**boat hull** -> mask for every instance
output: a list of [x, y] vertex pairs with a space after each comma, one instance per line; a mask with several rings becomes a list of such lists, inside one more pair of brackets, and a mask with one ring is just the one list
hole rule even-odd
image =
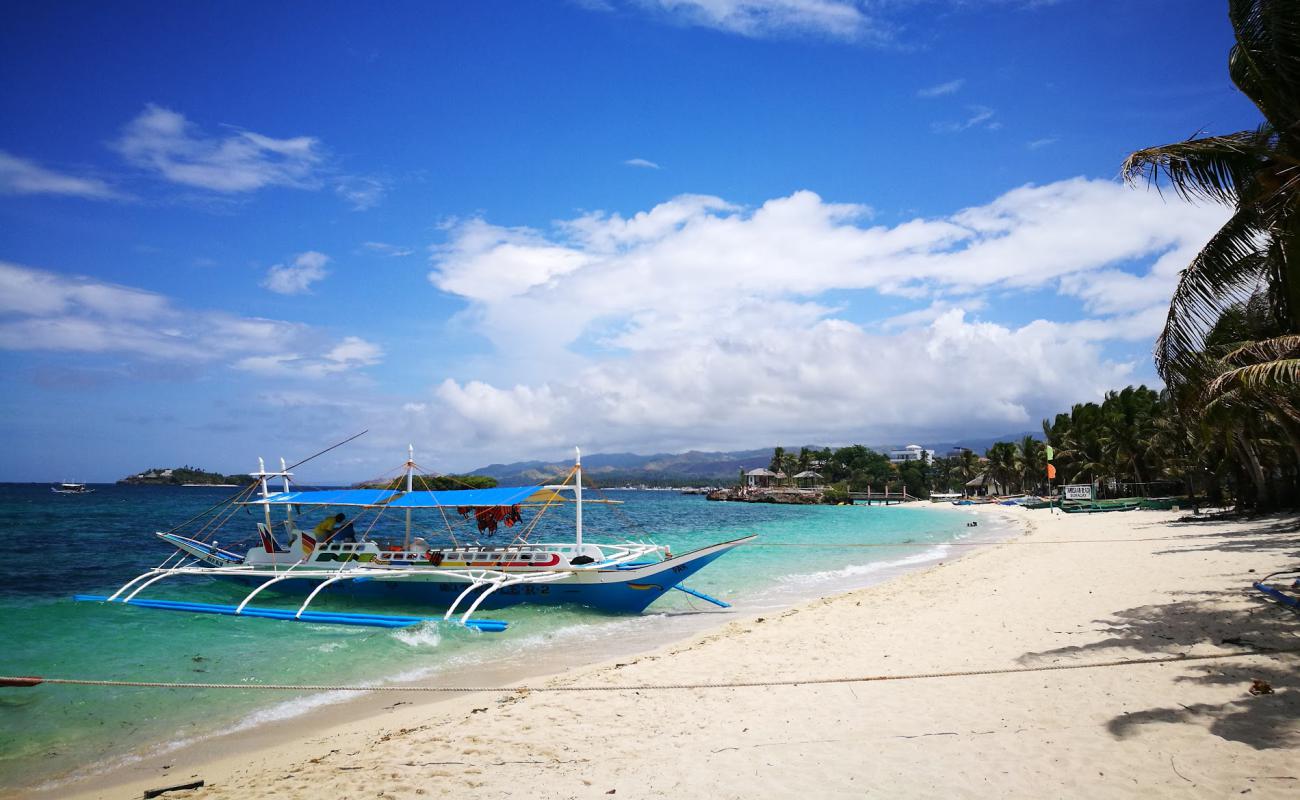
[[[498, 609], [518, 605], [577, 605], [612, 613], [640, 613], [666, 593], [727, 552], [753, 538], [745, 538], [700, 549], [669, 560], [645, 564], [629, 564], [609, 569], [576, 571], [560, 580], [543, 583], [525, 583], [503, 586], [487, 595], [479, 609]], [[379, 568], [363, 576], [335, 583], [325, 589], [325, 596], [443, 608], [451, 606], [468, 586], [465, 580], [443, 574], [386, 577]], [[280, 580], [258, 597], [288, 596], [297, 597], [306, 596], [320, 584], [321, 578]], [[275, 571], [235, 574], [212, 572], [213, 577], [253, 587], [277, 576]], [[487, 587], [475, 589], [460, 602], [459, 609], [466, 609]]]

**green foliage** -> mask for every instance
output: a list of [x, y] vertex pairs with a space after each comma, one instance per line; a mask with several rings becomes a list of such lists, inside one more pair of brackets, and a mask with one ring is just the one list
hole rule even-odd
[[928, 460], [907, 461], [893, 466], [898, 478], [909, 495], [922, 498], [928, 498], [930, 493], [930, 476], [933, 468]]
[[823, 496], [823, 501], [828, 504], [846, 504], [850, 503], [850, 498], [848, 484], [843, 482], [826, 487]]
[[[194, 484], [223, 484], [246, 485], [252, 483], [254, 479], [246, 474], [235, 474], [227, 475], [203, 470], [197, 467], [187, 465], [182, 467], [168, 468], [154, 467], [119, 481], [123, 483], [169, 485]], [[170, 474], [164, 475], [170, 470]]]
[[[415, 491], [429, 490], [438, 491], [496, 488], [499, 482], [493, 477], [477, 475], [440, 475], [436, 476], [414, 475], [412, 484]], [[406, 476], [402, 475], [391, 480], [362, 483], [362, 488], [379, 488], [394, 491], [404, 491], [406, 486]]]
[[846, 482], [852, 491], [865, 491], [870, 487], [879, 490], [883, 489], [888, 481], [895, 478], [892, 466], [885, 455], [861, 445], [852, 445], [831, 451], [824, 451], [824, 463], [820, 471], [828, 481], [833, 483]]

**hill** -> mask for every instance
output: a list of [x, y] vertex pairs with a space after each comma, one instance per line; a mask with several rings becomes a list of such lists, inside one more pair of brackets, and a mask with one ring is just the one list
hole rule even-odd
[[[584, 474], [598, 486], [645, 485], [659, 486], [731, 485], [736, 481], [739, 471], [769, 466], [773, 453], [773, 447], [749, 450], [724, 452], [708, 451], [691, 451], [675, 454], [661, 453], [650, 455], [619, 453], [583, 455]], [[493, 477], [502, 485], [524, 485], [554, 481], [565, 476], [572, 465], [569, 461], [548, 461], [533, 460], [503, 464], [493, 464], [474, 470], [469, 474]], [[1031, 431], [995, 437], [974, 437], [951, 441], [917, 442], [941, 456], [956, 447], [968, 448], [981, 455], [996, 441], [1018, 441], [1025, 435], [1042, 436]], [[871, 447], [884, 453], [908, 443]], [[822, 445], [807, 445], [811, 450], [822, 450]], [[785, 448], [798, 453], [799, 446]]]
[[[734, 483], [739, 470], [765, 466], [771, 461], [773, 449], [764, 449], [730, 452], [709, 452], [693, 451], [677, 454], [662, 453], [650, 455], [623, 453], [583, 455], [584, 474], [598, 485], [613, 486], [628, 484], [644, 484], [664, 486]], [[508, 464], [493, 464], [471, 472], [495, 478], [503, 485], [522, 485], [545, 482], [562, 478], [572, 466], [571, 462], [548, 462], [535, 460]]]

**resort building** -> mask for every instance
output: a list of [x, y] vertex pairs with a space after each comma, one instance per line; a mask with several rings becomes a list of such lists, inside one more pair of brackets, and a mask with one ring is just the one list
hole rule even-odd
[[902, 449], [891, 450], [889, 456], [891, 463], [903, 463], [913, 461], [922, 461], [933, 462], [936, 451], [925, 449], [918, 445], [911, 444]]
[[966, 482], [966, 493], [973, 496], [992, 495], [1001, 495], [1005, 493], [1004, 488], [1000, 482], [991, 478], [987, 472], [986, 472]]
[[756, 468], [745, 473], [746, 485], [749, 488], [764, 488], [772, 486], [778, 476], [778, 474], [764, 468]]
[[812, 470], [805, 470], [794, 475], [793, 477], [798, 487], [809, 488], [820, 486], [825, 478], [819, 473]]

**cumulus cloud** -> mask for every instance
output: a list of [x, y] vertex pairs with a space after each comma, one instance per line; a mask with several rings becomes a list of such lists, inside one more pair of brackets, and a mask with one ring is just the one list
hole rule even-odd
[[309, 326], [285, 321], [241, 316], [223, 311], [180, 308], [169, 297], [149, 291], [0, 261], [0, 349], [15, 351], [54, 351], [92, 353], [117, 353], [162, 362], [177, 362], [193, 365], [229, 363], [243, 370], [274, 372], [270, 369], [257, 369], [258, 359], [287, 359], [282, 354], [290, 351], [283, 372], [300, 365], [295, 374], [311, 378], [378, 364], [383, 352], [375, 345], [353, 336], [333, 342]]
[[33, 161], [15, 156], [0, 149], [0, 194], [32, 195], [45, 194], [72, 196], [100, 200], [124, 199], [128, 197], [101, 180], [93, 178], [77, 177], [57, 172], [41, 166]]
[[142, 113], [126, 125], [114, 148], [131, 163], [154, 172], [170, 182], [223, 193], [250, 192], [267, 187], [318, 188], [320, 184], [316, 171], [324, 158], [318, 140], [308, 136], [279, 139], [249, 131], [237, 130], [223, 136], [206, 135], [180, 113], [150, 103]]
[[[521, 437], [540, 448], [582, 441], [602, 447], [742, 446], [761, 441], [864, 441], [894, 433], [1008, 429], [1035, 425], [1037, 416], [1124, 382], [1135, 364], [1107, 354], [1115, 342], [1148, 342], [1182, 263], [1223, 223], [1223, 209], [1185, 205], [1105, 181], [1076, 179], [1017, 188], [985, 204], [942, 217], [879, 225], [863, 205], [830, 203], [806, 190], [746, 210], [709, 196], [681, 196], [630, 217], [596, 212], [558, 223], [549, 231], [495, 226], [481, 219], [461, 222], [435, 254], [430, 281], [467, 302], [460, 319], [495, 344], [494, 371], [512, 379], [442, 380], [423, 401], [446, 441], [517, 448]], [[1004, 324], [972, 317], [994, 293], [1002, 297], [1048, 290], [1078, 305], [1080, 320]], [[878, 323], [849, 321], [843, 305], [847, 291], [904, 298], [926, 304]]]
[[329, 256], [316, 251], [308, 251], [297, 255], [289, 264], [277, 264], [270, 267], [264, 280], [262, 286], [274, 292], [288, 295], [308, 293], [312, 284], [325, 278], [329, 274], [325, 268], [330, 260]]
[[917, 91], [917, 96], [926, 99], [939, 97], [953, 94], [959, 91], [966, 84], [966, 79], [957, 79], [922, 89]]
[[630, 166], [657, 170], [662, 169], [658, 163], [642, 158], [633, 158], [624, 161], [624, 164]]

